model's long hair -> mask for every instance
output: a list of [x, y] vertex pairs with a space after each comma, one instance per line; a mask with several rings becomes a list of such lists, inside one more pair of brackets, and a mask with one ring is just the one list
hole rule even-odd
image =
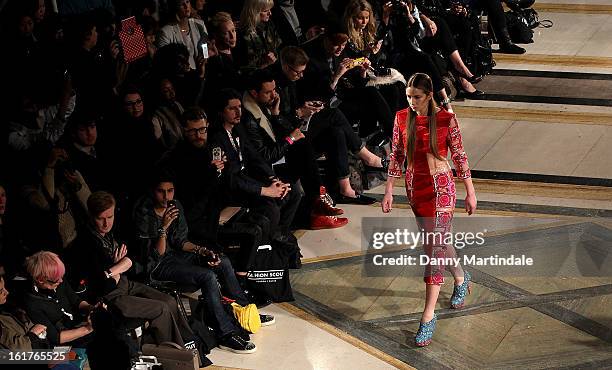
[[[437, 142], [437, 122], [436, 117], [437, 105], [433, 97], [429, 101], [428, 111], [429, 131], [429, 140], [430, 150], [433, 155], [440, 160], [444, 160], [439, 153]], [[413, 110], [409, 108], [409, 113], [407, 119], [407, 126], [406, 135], [408, 163], [412, 165], [413, 161], [416, 143], [416, 123], [417, 113]], [[416, 73], [410, 77], [407, 86], [422, 90], [427, 95], [431, 94], [433, 90], [433, 86], [431, 78], [426, 74], [420, 73]]]
[[[365, 0], [352, 0], [346, 7], [343, 18], [344, 22], [350, 41], [361, 51], [365, 50], [367, 45], [376, 41], [376, 23], [375, 16], [371, 4]], [[370, 16], [369, 21], [364, 30], [362, 36], [356, 28], [354, 19], [361, 11], [367, 11]]]
[[260, 12], [266, 9], [272, 8], [274, 4], [274, 0], [246, 0], [243, 7], [240, 16], [239, 28], [247, 34], [250, 33], [255, 32], [257, 26], [260, 22]]

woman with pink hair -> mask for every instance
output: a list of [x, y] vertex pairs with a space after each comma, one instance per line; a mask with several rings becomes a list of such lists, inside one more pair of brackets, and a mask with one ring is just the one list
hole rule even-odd
[[75, 347], [84, 347], [92, 338], [93, 327], [89, 315], [94, 308], [91, 304], [81, 299], [64, 280], [65, 267], [57, 254], [47, 251], [39, 251], [26, 259], [26, 269], [32, 280], [32, 289], [25, 297], [25, 308], [33, 322], [39, 323], [45, 326], [47, 339], [51, 345], [71, 345]]

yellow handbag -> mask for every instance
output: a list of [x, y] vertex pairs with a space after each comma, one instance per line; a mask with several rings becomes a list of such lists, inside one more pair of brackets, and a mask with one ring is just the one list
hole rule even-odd
[[255, 333], [259, 330], [261, 326], [261, 322], [257, 307], [255, 304], [249, 304], [244, 307], [234, 302], [235, 303], [231, 303], [234, 315], [242, 327], [244, 329], [251, 333]]

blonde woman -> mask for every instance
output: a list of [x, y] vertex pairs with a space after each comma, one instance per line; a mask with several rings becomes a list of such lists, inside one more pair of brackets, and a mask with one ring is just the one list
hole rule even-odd
[[271, 19], [271, 10], [274, 4], [272, 0], [246, 0], [241, 13], [239, 27], [240, 34], [239, 43], [239, 63], [244, 67], [255, 69], [266, 67], [276, 62], [282, 41]]
[[370, 57], [379, 53], [382, 46], [382, 40], [377, 40], [377, 27], [373, 9], [370, 3], [364, 0], [353, 0], [347, 6], [343, 18], [344, 25], [349, 37], [349, 49], [365, 57]]

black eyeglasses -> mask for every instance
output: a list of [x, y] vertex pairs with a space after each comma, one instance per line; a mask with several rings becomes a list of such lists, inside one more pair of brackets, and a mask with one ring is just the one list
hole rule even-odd
[[191, 135], [199, 134], [203, 134], [207, 133], [208, 129], [207, 125], [203, 127], [190, 129], [185, 131], [186, 134]]
[[138, 99], [133, 101], [127, 101], [123, 103], [127, 106], [134, 106], [139, 105], [143, 103], [142, 99]]
[[287, 65], [290, 70], [291, 70], [299, 76], [303, 76], [304, 74], [305, 69], [301, 71], [299, 71], [293, 68], [292, 66], [288, 65]]

